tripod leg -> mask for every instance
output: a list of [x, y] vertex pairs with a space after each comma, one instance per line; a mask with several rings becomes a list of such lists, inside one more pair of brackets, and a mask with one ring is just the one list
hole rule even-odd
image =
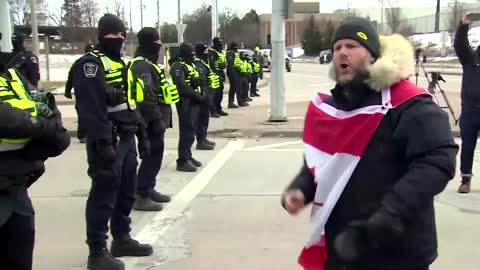
[[447, 105], [452, 116], [455, 121], [456, 126], [458, 124], [458, 120], [455, 116], [454, 110], [453, 109], [447, 97], [445, 92], [440, 86], [437, 81], [437, 84]]

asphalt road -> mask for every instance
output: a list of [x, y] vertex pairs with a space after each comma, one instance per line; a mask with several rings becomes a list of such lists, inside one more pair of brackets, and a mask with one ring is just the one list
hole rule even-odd
[[[175, 171], [178, 136], [175, 130], [168, 130], [167, 135], [165, 158], [157, 183], [158, 190], [171, 195], [175, 198], [161, 213], [132, 212], [133, 228], [132, 235], [138, 239], [155, 245], [155, 253], [147, 258], [124, 258], [128, 270], [167, 270], [188, 269], [203, 270], [222, 269], [281, 270], [300, 269], [295, 260], [308, 237], [309, 229], [308, 210], [296, 218], [287, 215], [280, 205], [280, 194], [299, 169], [302, 161], [302, 146], [300, 138], [211, 138], [217, 142], [215, 151], [199, 151], [194, 149], [194, 156], [206, 165], [198, 173], [181, 173]], [[85, 243], [85, 204], [90, 184], [87, 174], [85, 146], [73, 139], [70, 148], [61, 156], [47, 161], [47, 172], [30, 190], [36, 210], [36, 244], [34, 262], [34, 270], [84, 270], [88, 253]], [[478, 270], [478, 260], [480, 253], [477, 243], [480, 239], [480, 192], [474, 181], [472, 194], [460, 195], [455, 192], [459, 179], [455, 179], [436, 200], [439, 243], [439, 257], [431, 270]], [[292, 72], [286, 74], [286, 97], [288, 102], [297, 104], [308, 101], [316, 91], [327, 91], [334, 85], [327, 77], [327, 66], [295, 63]], [[268, 89], [262, 89], [262, 97], [253, 102], [251, 106], [265, 106], [269, 99]], [[474, 175], [480, 174], [479, 161], [475, 161]], [[449, 75], [445, 79], [455, 86]]]

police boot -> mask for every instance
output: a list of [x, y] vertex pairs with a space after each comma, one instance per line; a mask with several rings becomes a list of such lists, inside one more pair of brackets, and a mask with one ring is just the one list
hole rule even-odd
[[154, 201], [151, 198], [147, 197], [141, 197], [139, 196], [135, 201], [133, 207], [133, 209], [141, 211], [159, 211], [163, 210], [163, 206], [161, 204]]
[[137, 241], [129, 237], [127, 237], [120, 239], [113, 239], [111, 247], [111, 253], [114, 257], [133, 256], [137, 257], [144, 256], [149, 256], [153, 253], [153, 249], [151, 245], [147, 244], [141, 244]]
[[233, 103], [229, 103], [228, 106], [228, 108], [233, 109], [239, 108], [239, 106]]
[[254, 100], [248, 97], [246, 97], [245, 100], [246, 101], [250, 102]]
[[224, 116], [228, 116], [229, 114], [225, 112], [222, 110], [218, 112], [219, 115]]
[[220, 118], [220, 114], [216, 112], [213, 113], [212, 114], [211, 112], [210, 117], [215, 118]]
[[100, 250], [90, 250], [90, 253], [88, 257], [87, 269], [92, 270], [124, 270], [125, 268], [124, 263], [120, 260], [115, 258], [110, 254], [106, 248], [104, 248]]
[[210, 145], [215, 146], [216, 144], [216, 143], [207, 139], [205, 139], [204, 142]]
[[461, 185], [460, 185], [458, 189], [458, 193], [469, 193], [471, 190], [471, 177], [462, 177]]
[[[196, 148], [196, 149], [201, 150], [213, 150], [214, 148], [214, 146], [205, 142], [205, 140], [201, 140], [203, 141], [198, 141]], [[196, 164], [192, 162], [194, 165]]]
[[171, 197], [167, 195], [161, 194], [163, 193], [158, 192], [155, 190], [153, 190], [150, 194], [149, 196], [152, 201], [159, 203], [166, 203], [171, 201]]
[[188, 172], [195, 172], [197, 171], [197, 167], [190, 161], [186, 161], [188, 162], [178, 163], [177, 161], [177, 165], [176, 169], [177, 171]]
[[192, 157], [190, 161], [193, 165], [197, 167], [201, 167], [202, 165], [202, 163], [201, 162], [197, 160]]

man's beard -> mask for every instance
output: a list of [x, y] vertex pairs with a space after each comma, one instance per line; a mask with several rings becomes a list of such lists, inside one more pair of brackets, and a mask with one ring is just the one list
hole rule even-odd
[[367, 63], [366, 63], [354, 69], [352, 69], [351, 73], [343, 75], [340, 74], [340, 67], [336, 67], [332, 65], [331, 73], [332, 71], [331, 77], [337, 84], [342, 85], [346, 85], [350, 83], [355, 79], [360, 77], [364, 78], [369, 76], [368, 75]]

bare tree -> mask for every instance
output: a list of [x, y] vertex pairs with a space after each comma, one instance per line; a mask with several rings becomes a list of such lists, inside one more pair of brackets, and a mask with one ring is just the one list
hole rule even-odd
[[403, 17], [402, 13], [402, 9], [398, 7], [393, 7], [395, 8], [390, 8], [386, 9], [386, 17], [388, 26], [389, 26], [392, 33], [398, 33], [400, 29], [402, 18]]
[[98, 17], [100, 10], [98, 3], [94, 0], [80, 0], [80, 9], [83, 15], [82, 18], [82, 25], [86, 27], [92, 27], [92, 28], [96, 27], [96, 25], [98, 21]]
[[28, 13], [30, 12], [30, 8], [29, 1], [27, 0], [8, 0], [9, 6], [10, 6], [11, 16], [15, 25], [23, 25], [27, 24]]
[[457, 27], [458, 27], [459, 23], [463, 16], [465, 11], [464, 8], [464, 3], [461, 2], [457, 0], [452, 0], [454, 1], [450, 1], [449, 5], [450, 13], [449, 22], [449, 26], [448, 28], [450, 32], [452, 32], [456, 31]]
[[41, 5], [41, 7], [46, 16], [48, 20], [48, 23], [57, 26], [62, 26], [63, 24], [63, 11], [61, 6], [49, 4], [46, 0]]

